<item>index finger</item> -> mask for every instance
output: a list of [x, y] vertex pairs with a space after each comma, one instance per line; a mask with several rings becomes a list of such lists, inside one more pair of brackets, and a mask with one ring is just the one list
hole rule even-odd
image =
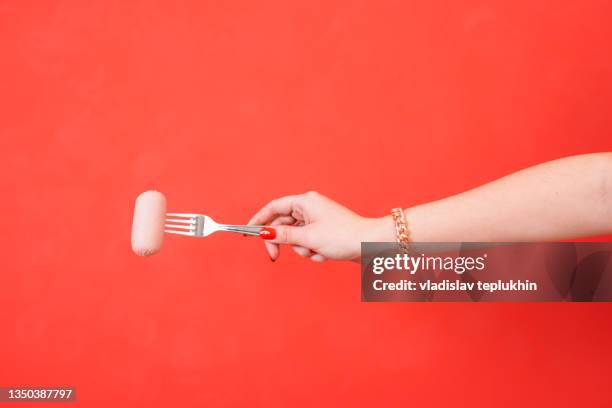
[[291, 215], [295, 207], [298, 203], [300, 199], [300, 196], [295, 195], [291, 195], [272, 200], [257, 212], [246, 225], [264, 225], [268, 223], [278, 216], [287, 215]]

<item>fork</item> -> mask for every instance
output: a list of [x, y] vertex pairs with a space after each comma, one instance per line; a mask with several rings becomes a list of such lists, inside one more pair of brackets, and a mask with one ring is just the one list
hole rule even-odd
[[199, 214], [173, 213], [167, 213], [165, 221], [165, 233], [184, 235], [194, 237], [205, 237], [217, 231], [223, 231], [240, 233], [245, 235], [258, 236], [260, 231], [265, 226], [252, 226], [242, 225], [220, 224], [216, 222], [208, 216]]

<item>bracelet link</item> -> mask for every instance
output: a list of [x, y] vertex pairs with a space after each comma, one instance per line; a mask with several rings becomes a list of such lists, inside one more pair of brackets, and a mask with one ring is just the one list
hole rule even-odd
[[402, 208], [394, 208], [391, 210], [391, 214], [395, 223], [396, 235], [396, 240], [399, 245], [400, 251], [404, 253], [408, 251], [409, 247], [410, 240], [410, 236], [409, 232], [408, 225], [404, 211]]

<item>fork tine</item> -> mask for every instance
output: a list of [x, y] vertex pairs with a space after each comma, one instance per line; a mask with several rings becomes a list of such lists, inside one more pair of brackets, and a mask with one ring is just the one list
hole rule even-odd
[[198, 214], [177, 213], [166, 213], [166, 216], [176, 217], [189, 218], [193, 218], [198, 216]]
[[184, 220], [182, 219], [178, 219], [166, 218], [166, 222], [182, 223], [187, 224], [195, 224], [196, 221], [193, 219]]
[[189, 230], [194, 230], [195, 228], [195, 226], [184, 225], [166, 224], [165, 223], [165, 227], [168, 228], [180, 229]]
[[193, 236], [195, 235], [194, 232], [175, 231], [172, 230], [164, 230], [165, 233], [178, 234], [180, 235]]

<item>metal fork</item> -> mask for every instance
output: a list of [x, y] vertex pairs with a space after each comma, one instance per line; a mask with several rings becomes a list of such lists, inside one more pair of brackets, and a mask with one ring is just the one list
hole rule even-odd
[[265, 226], [252, 226], [242, 225], [220, 224], [216, 222], [208, 216], [199, 214], [173, 213], [167, 213], [165, 223], [165, 233], [184, 235], [194, 237], [205, 237], [217, 231], [223, 231], [240, 233], [245, 235], [258, 236], [260, 231]]

